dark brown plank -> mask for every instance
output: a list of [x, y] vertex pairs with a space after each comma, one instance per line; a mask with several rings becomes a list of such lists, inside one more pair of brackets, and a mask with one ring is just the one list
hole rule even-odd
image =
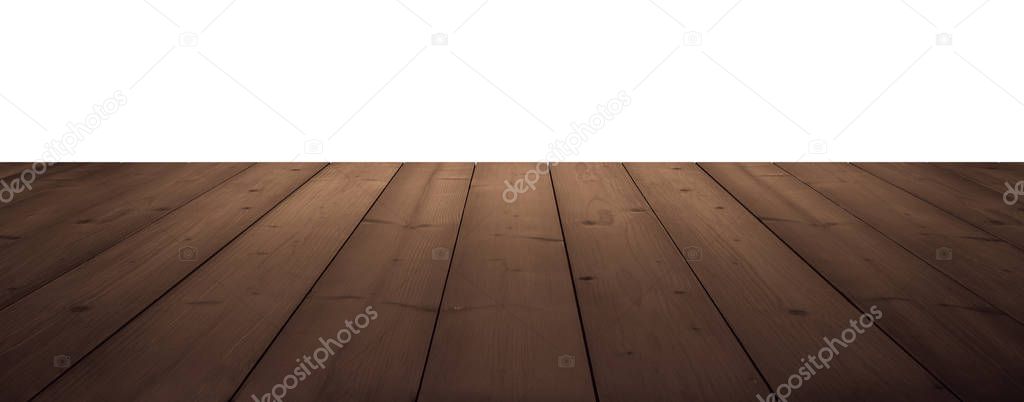
[[[11, 185], [13, 180], [18, 179], [24, 174], [27, 179], [32, 180], [36, 179], [33, 176], [36, 172], [25, 173], [32, 170], [34, 165], [37, 170], [45, 169], [44, 167], [28, 163], [2, 163], [0, 166], [0, 190], [9, 188], [8, 186]], [[8, 191], [9, 192], [0, 195], [0, 206], [9, 203], [8, 196], [11, 196], [13, 191]], [[4, 187], [3, 183], [7, 183], [9, 185]]]
[[0, 210], [0, 222], [6, 223], [1, 229], [4, 236], [19, 239], [30, 237], [32, 233], [45, 232], [54, 224], [74, 219], [83, 211], [109, 201], [167, 174], [183, 168], [185, 164], [130, 164], [92, 163], [56, 171], [52, 171], [38, 180], [34, 185], [33, 190], [20, 193], [13, 201]]
[[[692, 164], [627, 164], [628, 170], [680, 249], [692, 247], [701, 254], [689, 262], [760, 370], [781, 396], [804, 400], [885, 401], [955, 400], [938, 382], [877, 328], [854, 327], [851, 321], [878, 313], [859, 311], [844, 298], [698, 167]], [[807, 358], [813, 354], [823, 358], [831, 343], [837, 353], [827, 369], [820, 367], [805, 379], [799, 368], [816, 367]], [[846, 348], [830, 339], [842, 340], [845, 332], [848, 342]], [[797, 388], [788, 395], [789, 387]]]
[[724, 320], [621, 164], [561, 164], [553, 169], [553, 181], [576, 287], [598, 394], [602, 401], [705, 400], [740, 400], [767, 393], [768, 388]]
[[707, 171], [766, 225], [863, 311], [877, 305], [885, 314], [877, 324], [964, 400], [1017, 400], [1024, 391], [1024, 327], [858, 219], [772, 164], [701, 164]]
[[935, 165], [915, 163], [868, 163], [855, 165], [882, 179], [975, 226], [980, 229], [1020, 248], [1024, 248], [1024, 202], [1021, 206], [1007, 205], [1003, 199], [1003, 192], [994, 192], [984, 186], [958, 175], [954, 172]]
[[[1024, 180], [1024, 164], [1020, 163], [937, 163], [930, 165], [938, 166], [953, 172], [967, 179], [975, 182], [991, 190], [1000, 194], [1007, 192], [1006, 184], [1008, 183], [1014, 186], [1019, 181]], [[1024, 207], [1024, 202], [1018, 202], [1017, 207]]]
[[340, 164], [329, 166], [120, 331], [69, 370], [37, 398], [42, 401], [71, 400], [223, 401], [230, 397], [336, 253], [397, 169], [396, 164]]
[[1020, 322], [1024, 322], [1024, 268], [1020, 263], [1024, 258], [1024, 252], [1005, 242], [862, 170], [847, 164], [779, 164], [782, 168], [848, 211], [917, 255]]
[[[61, 215], [74, 213], [102, 201], [98, 196], [93, 203], [86, 189], [101, 182], [95, 176], [100, 172], [109, 172], [114, 165], [108, 164], [89, 164], [68, 163], [55, 165], [49, 168], [44, 176], [39, 176], [32, 184], [32, 189], [4, 197], [12, 197], [7, 203], [0, 203], [0, 250], [21, 240], [25, 232], [47, 226]], [[6, 178], [8, 187], [13, 183]], [[68, 199], [75, 199], [75, 203], [69, 203]]]
[[[61, 164], [51, 167], [47, 174], [39, 177], [32, 185], [32, 190], [15, 194], [13, 199], [7, 203], [0, 203], [0, 221], [5, 223], [0, 229], [0, 237], [16, 240], [29, 230], [44, 228], [66, 216], [95, 205], [104, 200], [100, 195], [110, 196], [111, 191], [117, 191], [116, 187], [111, 186], [110, 179], [119, 175], [124, 177], [128, 171], [120, 170], [126, 165], [116, 164], [87, 163], [89, 164]], [[96, 192], [95, 188], [103, 188], [108, 191]]]
[[[432, 334], [453, 247], [474, 166], [470, 164], [405, 164], [384, 192], [264, 356], [235, 397], [239, 402], [262, 398], [265, 394], [293, 401], [409, 401], [415, 399]], [[317, 352], [310, 348], [311, 341], [335, 335], [368, 309], [373, 309], [372, 321], [361, 329], [357, 320], [342, 349], [325, 348]], [[291, 390], [277, 384], [297, 367], [309, 371], [299, 386]], [[294, 359], [306, 355], [313, 357], [313, 364], [296, 363]]]
[[[0, 283], [4, 284], [0, 294], [0, 309], [7, 306], [120, 241], [126, 237], [193, 199], [246, 168], [249, 164], [180, 164], [161, 174], [157, 174], [132, 189], [41, 230], [34, 231], [0, 251]], [[96, 194], [104, 194], [103, 188], [93, 188], [86, 191]], [[65, 203], [74, 204], [77, 197], [67, 197]], [[138, 170], [150, 170], [149, 166]]]
[[27, 400], [67, 369], [53, 364], [53, 356], [67, 356], [69, 366], [75, 363], [219, 250], [322, 168], [324, 164], [260, 164], [245, 171], [36, 291], [0, 312], [0, 383], [13, 385], [0, 388], [0, 400], [10, 401]]
[[145, 199], [149, 201], [160, 198], [156, 191], [167, 191], [168, 183], [187, 184], [210, 182], [213, 186], [224, 180], [216, 181], [225, 172], [236, 173], [253, 164], [249, 163], [200, 164], [190, 163], [94, 163], [85, 165], [69, 172], [61, 171], [44, 177], [40, 181], [54, 180], [54, 185], [38, 189], [26, 194], [20, 201], [28, 205], [19, 205], [19, 211], [2, 211], [4, 219], [14, 213], [20, 213], [3, 230], [26, 240], [39, 233], [51, 233], [56, 230], [55, 225], [65, 225], [70, 221], [88, 221], [95, 214], [107, 212], [119, 208], [122, 204]]
[[[0, 180], [3, 180], [11, 184], [12, 180], [17, 179], [32, 181], [33, 187], [32, 192], [38, 187], [37, 183], [43, 183], [45, 178], [56, 173], [83, 166], [92, 165], [89, 163], [55, 163], [51, 165], [44, 162], [36, 163], [0, 163]], [[25, 172], [30, 170], [32, 172]]]
[[503, 201], [502, 193], [506, 188], [505, 181], [515, 182], [533, 168], [534, 164], [479, 164], [475, 172], [425, 371], [420, 397], [421, 401], [490, 400], [514, 401], [533, 400], [569, 401], [593, 400], [594, 396], [572, 283], [549, 176], [543, 175], [536, 183], [536, 189], [509, 204]]
[[13, 178], [8, 176], [17, 176], [21, 174], [26, 170], [33, 168], [33, 163], [21, 162], [12, 162], [8, 163], [0, 163], [0, 179], [8, 181]]

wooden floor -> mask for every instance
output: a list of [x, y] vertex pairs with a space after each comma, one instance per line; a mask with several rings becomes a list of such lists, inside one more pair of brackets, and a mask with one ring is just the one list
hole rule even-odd
[[[845, 401], [1021, 401], [1024, 390], [1024, 201], [1012, 204], [1006, 189], [1024, 179], [1024, 164], [562, 164], [550, 168], [529, 164], [414, 163], [320, 164], [84, 164], [54, 165], [0, 207], [0, 400], [5, 401], [303, 401], [643, 401], [764, 400]], [[20, 177], [29, 164], [0, 163], [4, 184]]]

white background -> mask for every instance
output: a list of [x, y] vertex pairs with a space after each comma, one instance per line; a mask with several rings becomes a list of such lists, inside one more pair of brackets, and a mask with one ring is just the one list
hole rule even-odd
[[[61, 158], [65, 161], [161, 161], [258, 160], [413, 161], [436, 160], [492, 161], [545, 159], [550, 144], [568, 137], [573, 122], [586, 122], [599, 106], [625, 90], [633, 102], [575, 150], [570, 160], [647, 161], [794, 160], [1020, 160], [1024, 142], [1024, 2], [1009, 0], [775, 0], [680, 1], [676, 0], [462, 0], [438, 2], [419, 0], [298, 1], [234, 0], [140, 0], [84, 1], [4, 0], [0, 2], [0, 161], [39, 160], [50, 141], [59, 141], [70, 123], [82, 123], [94, 107], [120, 90], [129, 101]], [[431, 44], [435, 33], [448, 34], [447, 46]], [[952, 45], [936, 44], [940, 33], [951, 34]]]

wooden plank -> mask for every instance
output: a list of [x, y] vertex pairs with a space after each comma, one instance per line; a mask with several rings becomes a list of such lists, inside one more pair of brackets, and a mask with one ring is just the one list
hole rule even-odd
[[[473, 170], [473, 164], [405, 164], [395, 177], [266, 353], [235, 397], [239, 401], [259, 400], [266, 395], [291, 401], [409, 401], [415, 399], [432, 334], [453, 247]], [[329, 349], [319, 344], [319, 339], [335, 337], [369, 308], [373, 310], [372, 322], [361, 328], [357, 319], [355, 332], [341, 335], [348, 340], [341, 349]], [[293, 373], [296, 367], [309, 372], [297, 388], [289, 390], [282, 385], [283, 377]], [[295, 358], [310, 356], [313, 364], [296, 363]]]
[[[45, 175], [39, 176], [32, 184], [32, 189], [22, 191], [14, 194], [12, 199], [5, 203], [0, 203], [0, 222], [16, 223], [30, 227], [37, 228], [41, 225], [37, 223], [23, 223], [19, 220], [10, 219], [11, 216], [20, 217], [28, 216], [32, 217], [43, 216], [48, 217], [56, 213], [65, 212], [71, 213], [77, 207], [85, 208], [94, 204], [89, 204], [89, 198], [71, 203], [67, 199], [71, 196], [90, 196], [82, 190], [86, 188], [97, 188], [106, 174], [110, 175], [123, 165], [119, 164], [79, 163], [59, 164], [49, 168]], [[13, 229], [5, 226], [0, 228], [4, 236], [10, 236], [9, 231]], [[10, 178], [5, 178], [8, 187], [12, 185]], [[64, 209], [51, 207], [57, 202]], [[15, 211], [10, 210], [17, 207], [22, 209]]]
[[740, 400], [767, 393], [768, 388], [726, 323], [621, 164], [561, 164], [553, 169], [553, 180], [576, 288], [598, 395], [602, 401], [705, 400]]
[[67, 356], [67, 366], [73, 365], [257, 220], [324, 166], [320, 164], [261, 164], [247, 170], [46, 285], [0, 312], [0, 383], [12, 385], [0, 389], [0, 400], [27, 400], [68, 368], [53, 365], [53, 356]]
[[[954, 400], [953, 396], [880, 330], [853, 325], [850, 320], [870, 320], [879, 313], [858, 311], [706, 174], [693, 164], [627, 164], [628, 170], [680, 249], [691, 248], [701, 256], [689, 262], [760, 370], [781, 396], [804, 400], [834, 400], [853, 401], [876, 400]], [[829, 354], [822, 351], [837, 352], [828, 367], [803, 360], [813, 356], [824, 360]], [[816, 372], [808, 374], [798, 370], [816, 368]]]
[[15, 201], [15, 206], [0, 210], [0, 219], [6, 223], [3, 228], [4, 235], [24, 241], [39, 233], [52, 233], [55, 225], [66, 224], [70, 221], [84, 220], [81, 215], [86, 211], [105, 211], [123, 202], [139, 198], [139, 193], [152, 197], [152, 188], [168, 181], [198, 175], [201, 171], [199, 166], [190, 164], [112, 164], [100, 163], [84, 166], [67, 173], [44, 177], [41, 181], [54, 180], [53, 184], [24, 194]]
[[1003, 199], [1003, 192], [994, 192], [982, 185], [958, 175], [954, 172], [931, 164], [909, 163], [870, 163], [855, 165], [874, 175], [973, 225], [982, 230], [1020, 248], [1024, 248], [1024, 202], [1017, 206], [1006, 204]]
[[[555, 203], [548, 175], [531, 176], [532, 164], [479, 164], [474, 175], [425, 371], [419, 400], [426, 401], [482, 400], [537, 400], [570, 401], [593, 400], [594, 392]], [[531, 181], [536, 179], [535, 188], [509, 204], [502, 199], [506, 181], [514, 183], [525, 176]]]
[[[140, 184], [135, 188], [95, 206], [82, 211], [72, 218], [52, 225], [44, 230], [37, 230], [0, 251], [0, 283], [4, 284], [0, 292], [0, 309], [16, 301], [163, 216], [207, 191], [246, 168], [249, 164], [186, 164], [170, 169], [165, 173], [150, 177], [149, 182]], [[88, 189], [89, 192], [103, 194], [103, 189]], [[66, 202], [74, 203], [77, 197], [69, 197]]]
[[[937, 163], [929, 165], [937, 166], [953, 172], [967, 179], [975, 182], [991, 190], [1003, 194], [1006, 190], [1006, 183], [1014, 185], [1019, 181], [1024, 180], [1024, 164], [1020, 163]], [[1021, 207], [1024, 203], [1019, 202], [1017, 205]]]
[[992, 306], [821, 195], [772, 164], [702, 164], [703, 168], [740, 201], [766, 225], [863, 311], [877, 305], [885, 316], [876, 324], [892, 337], [963, 400], [1017, 400], [1024, 391], [1024, 327], [1004, 314], [994, 314]]
[[[44, 162], [38, 162], [36, 163], [0, 163], [0, 178], [9, 182], [15, 178], [26, 179], [36, 182], [40, 182], [45, 177], [59, 171], [64, 171], [73, 168], [89, 165], [91, 163], [55, 163], [51, 165]], [[25, 173], [26, 170], [32, 170], [32, 173]]]
[[33, 163], [21, 162], [13, 162], [9, 163], [0, 163], [0, 179], [7, 181], [11, 179], [7, 176], [13, 176], [20, 175], [24, 171], [33, 167]]
[[73, 367], [39, 395], [38, 400], [156, 400], [222, 401], [229, 398], [320, 275], [397, 169], [396, 164], [341, 164], [330, 165], [138, 317]]
[[[91, 203], [89, 193], [83, 190], [99, 183], [98, 173], [111, 171], [114, 165], [102, 164], [59, 164], [49, 168], [46, 175], [39, 177], [32, 185], [32, 190], [14, 194], [12, 199], [5, 203], [0, 203], [0, 250], [19, 241], [26, 232], [48, 226], [64, 214], [72, 214], [100, 202], [103, 198], [95, 197], [96, 201]], [[74, 204], [68, 201], [75, 198]], [[8, 179], [7, 187], [12, 185]]]
[[1024, 260], [1024, 252], [997, 238], [860, 169], [846, 164], [780, 164], [782, 168], [848, 211], [954, 279], [1018, 321], [1024, 322], [1024, 276], [1024, 268], [1019, 263]]

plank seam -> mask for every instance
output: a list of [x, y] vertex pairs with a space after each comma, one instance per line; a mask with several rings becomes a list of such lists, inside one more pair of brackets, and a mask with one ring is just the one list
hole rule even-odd
[[[91, 165], [90, 163], [56, 163], [47, 167], [46, 176], [39, 175], [34, 183], [54, 173], [49, 170], [62, 165], [73, 165], [57, 173], [65, 172], [86, 166]], [[28, 166], [20, 172], [9, 174], [0, 178], [0, 180], [5, 182], [17, 177], [20, 178], [20, 173], [32, 168], [33, 164], [32, 162], [24, 163]], [[15, 203], [14, 200], [7, 203], [0, 204], [0, 208], [2, 208]], [[87, 177], [96, 172], [84, 176]]]
[[[974, 166], [974, 163], [928, 163], [947, 172], [950, 172], [963, 179], [976, 184], [983, 188], [991, 191], [991, 188], [985, 183], [974, 177], [962, 173], [960, 168], [952, 165], [961, 165], [967, 168], [988, 169], [978, 166]], [[1014, 165], [1003, 162], [995, 162], [1001, 165], [1007, 165], [1006, 168], [1014, 168]], [[1003, 169], [998, 171], [1004, 171]]]
[[[803, 262], [813, 272], [827, 284], [856, 310], [863, 314], [868, 314], [849, 297], [830, 281], [817, 269], [769, 226], [763, 222], [759, 216], [752, 211], [720, 182], [701, 165], [697, 164], [701, 171], [713, 181], [739, 205], [742, 207], [780, 242]], [[882, 323], [877, 323], [879, 331], [889, 339], [912, 360], [950, 393], [959, 400], [963, 402], [963, 398], [958, 395], [944, 382], [940, 378], [921, 362], [898, 341], [885, 330]]]
[[[111, 243], [109, 246], [97, 251], [74, 266], [46, 281], [38, 284], [29, 292], [16, 299], [10, 301], [2, 308], [0, 308], [0, 312], [7, 310], [11, 306], [49, 284], [55, 280], [69, 273], [90, 262], [97, 257], [155, 224], [176, 211], [192, 203], [192, 202], [219, 187], [231, 179], [239, 175], [255, 165], [255, 162], [246, 167], [216, 183], [184, 202], [173, 208], [168, 210], [157, 216], [149, 222], [124, 235], [121, 239]], [[54, 224], [49, 226], [54, 226], [58, 223]]]
[[[80, 182], [98, 176], [104, 181], [98, 183], [94, 183], [94, 186], [102, 185], [107, 187], [119, 177], [117, 175], [123, 173], [116, 169], [131, 169], [138, 166], [163, 164], [164, 165], [179, 165], [184, 166], [192, 163], [119, 163], [86, 163], [77, 169], [83, 169], [87, 167], [96, 166], [98, 170], [88, 173], [74, 180]], [[37, 236], [41, 233], [46, 233], [55, 227], [59, 227], [65, 221], [55, 221], [33, 227], [33, 231], [23, 241]], [[135, 186], [131, 186], [120, 187], [115, 185], [116, 190], [112, 193], [114, 197], [122, 197], [137, 189]], [[91, 203], [83, 203], [84, 207], [79, 212], [89, 211], [105, 203], [110, 200], [105, 199], [101, 199]], [[24, 202], [25, 198], [34, 193], [24, 193], [26, 197], [21, 197], [11, 202], [0, 207], [5, 207], [13, 204], [17, 204], [19, 199]], [[223, 181], [211, 184], [210, 190], [223, 183]], [[12, 247], [16, 244], [3, 245], [0, 249]], [[188, 203], [199, 196], [184, 202], [182, 206]], [[109, 174], [113, 176], [106, 178], [101, 176], [105, 174]], [[159, 220], [164, 215], [160, 215], [153, 219]], [[255, 164], [251, 162], [250, 166], [246, 166], [243, 171]], [[61, 174], [67, 172], [60, 172], [53, 175]], [[145, 182], [136, 185], [136, 186], [146, 184]], [[136, 232], [128, 233], [129, 236]], [[174, 209], [165, 212], [173, 212]], [[246, 162], [240, 162], [239, 164], [243, 164]], [[228, 177], [225, 181], [232, 177]]]
[[[48, 170], [45, 176], [39, 176], [37, 183], [49, 178], [55, 181], [63, 181], [62, 175], [70, 173], [80, 173], [76, 170], [83, 170], [97, 166], [111, 165], [115, 169], [127, 164], [123, 163], [93, 163], [58, 163], [48, 169], [54, 169], [63, 166], [73, 165], [63, 170], [55, 171]], [[0, 209], [9, 207], [24, 202], [27, 197], [30, 200], [34, 198], [29, 197], [30, 193], [24, 193], [24, 197], [19, 197], [5, 204], [0, 204]], [[83, 181], [106, 172], [97, 169], [96, 171], [88, 172], [73, 181]], [[46, 225], [42, 225], [36, 229], [47, 229], [55, 224], [51, 223]], [[89, 207], [93, 207], [103, 202], [102, 200], [97, 203], [92, 203], [86, 205]], [[1, 249], [12, 245], [4, 245]], [[6, 180], [12, 176], [8, 176], [3, 179]], [[52, 190], [60, 190], [59, 189], [50, 189]], [[33, 194], [36, 191], [32, 190]]]
[[452, 250], [450, 254], [448, 268], [446, 271], [445, 280], [442, 286], [441, 296], [438, 302], [438, 307], [435, 316], [434, 324], [428, 344], [427, 352], [420, 375], [419, 382], [416, 393], [413, 400], [418, 401], [421, 393], [424, 379], [433, 345], [433, 341], [437, 328], [449, 277], [451, 272], [451, 268], [454, 262], [462, 225], [467, 207], [472, 188], [473, 181], [477, 165], [475, 161], [471, 173], [466, 190], [466, 195], [455, 234], [455, 240], [452, 245]]
[[34, 399], [59, 380], [73, 368], [106, 343], [123, 329], [144, 313], [151, 307], [158, 302], [181, 283], [204, 266], [225, 248], [231, 244], [249, 230], [253, 226], [278, 207], [283, 202], [326, 167], [327, 165], [323, 167], [286, 195], [277, 203], [243, 229], [236, 235], [188, 273], [168, 288], [145, 307], [119, 327], [113, 331], [93, 348], [87, 352], [71, 366], [52, 380], [33, 395], [29, 400]]
[[576, 277], [572, 265], [573, 265], [568, 248], [557, 195], [557, 190], [554, 184], [554, 174], [552, 170], [555, 167], [548, 165], [548, 175], [551, 182], [553, 196], [560, 229], [561, 236], [566, 259], [573, 291], [575, 304], [585, 351], [587, 355], [587, 359], [595, 400], [600, 402], [600, 397], [597, 386], [593, 366], [593, 360], [589, 348], [589, 344], [586, 334], [586, 328], [584, 324], [576, 283]]
[[[988, 235], [1021, 251], [1024, 251], [1022, 247], [997, 234], [990, 232], [982, 227], [975, 224], [961, 217], [953, 212], [942, 207], [912, 192], [907, 189], [880, 176], [862, 167], [857, 163], [851, 163], [851, 165], [884, 182], [918, 199], [952, 217]], [[973, 181], [966, 179], [965, 180], [980, 187], [985, 191], [989, 191], [983, 186], [979, 185]], [[954, 173], [956, 177], [963, 177]]]
[[[273, 345], [301, 307], [305, 304], [310, 294], [319, 282], [352, 237], [352, 236], [397, 175], [404, 164], [401, 164], [392, 174], [387, 183], [383, 186], [374, 200], [367, 208], [363, 215], [354, 226], [346, 238], [319, 274], [316, 279], [310, 286], [270, 341], [266, 345], [260, 355], [250, 368], [248, 372], [239, 382], [235, 390], [228, 399], [228, 401], [236, 399], [237, 395]], [[321, 170], [325, 169], [331, 164], [327, 164]]]
[[29, 400], [34, 399], [59, 380], [73, 368], [83, 361], [96, 350], [101, 347], [128, 325], [141, 315], [194, 273], [203, 267], [209, 261], [214, 258], [217, 254], [244, 234], [264, 217], [275, 209], [295, 192], [324, 169], [328, 165], [325, 165], [300, 185], [261, 215], [220, 248], [192, 270], [168, 288], [144, 308], [111, 333], [94, 347], [86, 353], [71, 366], [62, 373], [56, 377], [34, 394]]
[[995, 310], [999, 312], [1024, 326], [1024, 322], [1022, 322], [995, 305], [982, 295], [976, 292], [964, 284], [959, 280], [943, 270], [935, 266], [928, 260], [922, 257], [891, 237], [881, 230], [872, 225], [838, 203], [829, 197], [787, 170], [784, 167], [774, 164], [778, 168], [823, 197], [867, 226], [880, 234], [887, 239], [896, 244], [909, 253], [923, 262], [934, 270], [947, 277], [963, 288], [968, 292], [974, 295], [986, 303]]
[[625, 164], [620, 164], [623, 168], [644, 200], [645, 203], [661, 226], [665, 234], [671, 241], [673, 245], [701, 287], [704, 291], [706, 296], [729, 329], [737, 343], [744, 353], [770, 393], [775, 391], [735, 331], [732, 325], [721, 310], [717, 303], [710, 294], [700, 277], [686, 259], [684, 254], [677, 243], [675, 238], [671, 234], [643, 192]]

